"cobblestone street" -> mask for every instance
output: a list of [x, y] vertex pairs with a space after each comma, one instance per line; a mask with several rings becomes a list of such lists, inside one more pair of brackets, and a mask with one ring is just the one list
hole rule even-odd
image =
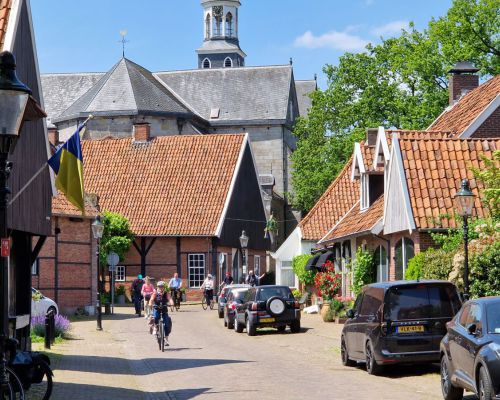
[[339, 341], [341, 326], [323, 323], [318, 315], [303, 315], [301, 334], [279, 334], [272, 330], [260, 332], [255, 338], [225, 328], [214, 311], [203, 311], [199, 305], [191, 305], [172, 315], [173, 323], [170, 345], [164, 353], [160, 352], [154, 339], [148, 333], [145, 320], [134, 316], [129, 308], [118, 308], [116, 314], [103, 320], [104, 332], [95, 331], [95, 321], [81, 321], [73, 323], [73, 339], [53, 347], [52, 363], [55, 369], [55, 387], [52, 399], [180, 399], [304, 399], [312, 396], [322, 399], [441, 399], [438, 370], [437, 366], [417, 367], [400, 367], [388, 370], [385, 377], [371, 377], [361, 368], [345, 368], [340, 363]]

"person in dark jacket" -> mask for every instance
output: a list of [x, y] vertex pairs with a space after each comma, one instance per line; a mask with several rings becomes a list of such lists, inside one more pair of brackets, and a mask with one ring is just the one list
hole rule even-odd
[[141, 274], [139, 274], [135, 280], [133, 282], [131, 286], [131, 291], [136, 314], [137, 316], [141, 316], [141, 304], [143, 297], [141, 291], [142, 293], [142, 286], [144, 285], [144, 281]]
[[259, 281], [267, 274], [265, 273], [260, 276], [255, 275], [253, 271], [251, 270], [250, 270], [248, 275], [246, 278], [245, 283], [248, 284], [253, 287], [259, 285]]

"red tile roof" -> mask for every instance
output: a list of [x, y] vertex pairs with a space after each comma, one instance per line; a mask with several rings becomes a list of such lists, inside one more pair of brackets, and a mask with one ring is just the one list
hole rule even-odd
[[242, 147], [246, 143], [245, 135], [225, 134], [221, 135], [170, 136], [156, 137], [146, 143], [134, 143], [131, 138], [94, 140], [82, 141], [84, 160], [84, 175], [86, 192], [98, 194], [101, 209], [120, 213], [129, 219], [132, 231], [139, 236], [215, 236], [218, 224], [221, 218]]
[[359, 198], [359, 181], [352, 182], [350, 178], [352, 161], [352, 157], [343, 169], [303, 220], [299, 224], [302, 234], [303, 240], [311, 240], [316, 241], [322, 238], [355, 203]]
[[471, 91], [464, 96], [456, 103], [451, 107], [443, 112], [433, 123], [429, 128], [431, 130], [448, 130], [452, 132], [457, 136], [463, 133], [468, 126], [479, 116], [500, 93], [500, 75], [497, 75], [475, 89]]
[[93, 218], [98, 215], [98, 211], [95, 207], [90, 201], [86, 200], [85, 203], [85, 215], [83, 216], [80, 210], [70, 203], [62, 193], [58, 193], [58, 195], [52, 198], [52, 214], [56, 216], [75, 217], [80, 217]]
[[336, 240], [350, 236], [359, 235], [365, 233], [369, 233], [374, 227], [383, 217], [384, 201], [384, 196], [382, 195], [366, 210], [360, 212], [360, 207], [359, 202], [342, 218], [334, 228], [321, 242], [322, 243]]
[[5, 38], [5, 34], [7, 30], [8, 18], [9, 18], [12, 2], [12, 0], [0, 0], [0, 50], [4, 49], [3, 48]]
[[[481, 168], [485, 165], [481, 158], [481, 154], [491, 159], [493, 151], [500, 149], [500, 139], [492, 139], [482, 140], [478, 139], [456, 140], [427, 140], [399, 139], [409, 193], [410, 200], [417, 228], [421, 229], [444, 228], [455, 227], [455, 222], [453, 218], [455, 212], [453, 198], [460, 185], [463, 178], [469, 179], [472, 189], [476, 196], [475, 207], [475, 214], [480, 217], [484, 216], [486, 212], [478, 195], [478, 187], [482, 186], [474, 177], [470, 167]], [[440, 218], [447, 215], [452, 218]]]

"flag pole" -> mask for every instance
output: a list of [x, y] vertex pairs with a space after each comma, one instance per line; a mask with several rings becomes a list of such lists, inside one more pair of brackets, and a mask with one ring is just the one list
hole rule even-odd
[[[13, 203], [27, 188], [44, 170], [49, 165], [45, 162], [42, 166], [28, 181], [12, 198], [8, 204], [8, 206], [12, 205]], [[85, 126], [88, 122], [90, 120], [94, 117], [91, 113], [87, 118], [82, 124], [81, 127]]]

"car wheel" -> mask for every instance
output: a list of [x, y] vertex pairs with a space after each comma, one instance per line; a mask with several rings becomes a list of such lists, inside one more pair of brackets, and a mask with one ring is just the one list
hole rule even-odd
[[366, 358], [366, 368], [367, 372], [371, 375], [377, 375], [381, 373], [382, 369], [382, 367], [378, 364], [377, 363], [374, 357], [373, 346], [372, 348], [371, 342], [368, 341], [366, 344], [365, 354]]
[[283, 326], [278, 326], [277, 329], [278, 332], [284, 332], [286, 328], [286, 325], [281, 325]]
[[47, 313], [52, 312], [55, 314], [53, 315], [57, 315], [57, 310], [54, 306], [50, 306], [47, 310]]
[[242, 333], [244, 327], [239, 323], [237, 318], [235, 316], [234, 325], [234, 330], [238, 333]]
[[444, 400], [459, 400], [463, 398], [463, 389], [453, 386], [450, 374], [448, 361], [446, 355], [443, 355], [441, 359], [441, 385], [442, 393]]
[[220, 318], [224, 318], [224, 313], [220, 311], [218, 311], [218, 317]]
[[301, 326], [300, 325], [300, 320], [295, 320], [291, 323], [290, 328], [291, 332], [294, 333], [299, 333], [300, 331]]
[[248, 337], [249, 336], [255, 336], [256, 334], [256, 328], [254, 324], [250, 321], [250, 318], [248, 318], [246, 322], [246, 328]]
[[481, 367], [479, 372], [478, 393], [479, 400], [488, 400], [492, 399], [493, 393], [491, 380], [487, 371], [485, 367]]
[[234, 329], [234, 322], [230, 322], [232, 321], [228, 318], [227, 327], [229, 329]]
[[344, 337], [342, 337], [341, 342], [341, 355], [342, 363], [344, 366], [348, 366], [351, 367], [356, 365], [356, 363], [350, 359], [348, 353]]

